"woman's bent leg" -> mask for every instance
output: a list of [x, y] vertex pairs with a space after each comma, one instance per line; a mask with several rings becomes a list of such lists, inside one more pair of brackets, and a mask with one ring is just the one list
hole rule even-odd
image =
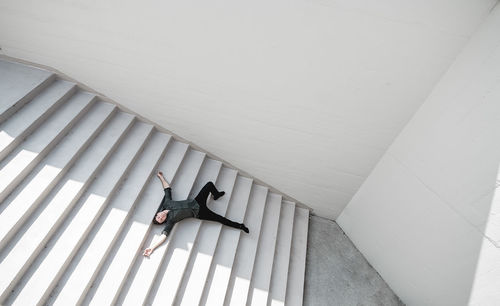
[[211, 181], [207, 183], [206, 183], [204, 187], [203, 187], [195, 198], [196, 201], [201, 205], [207, 206], [206, 205], [206, 200], [211, 192], [215, 199], [220, 193], [216, 188], [212, 181]]

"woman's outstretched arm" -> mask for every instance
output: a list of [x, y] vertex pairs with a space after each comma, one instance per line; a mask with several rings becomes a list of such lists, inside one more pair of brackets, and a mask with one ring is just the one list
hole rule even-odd
[[164, 189], [170, 187], [169, 183], [166, 180], [163, 175], [163, 172], [159, 171], [157, 174], [157, 175], [161, 182]]
[[156, 248], [158, 247], [166, 240], [167, 236], [166, 234], [162, 233], [159, 238], [157, 242], [156, 242], [150, 247], [145, 249], [143, 253], [143, 255], [149, 257]]

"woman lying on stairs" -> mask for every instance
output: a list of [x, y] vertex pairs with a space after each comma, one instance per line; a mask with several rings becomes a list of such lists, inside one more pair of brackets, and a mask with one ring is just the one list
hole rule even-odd
[[160, 170], [157, 175], [161, 182], [164, 189], [165, 194], [153, 219], [153, 223], [158, 224], [166, 223], [164, 229], [158, 241], [148, 248], [144, 249], [143, 256], [150, 256], [153, 251], [164, 242], [172, 229], [174, 224], [186, 218], [196, 218], [204, 220], [210, 220], [218, 222], [249, 233], [249, 229], [242, 223], [237, 223], [215, 213], [206, 207], [206, 202], [210, 192], [216, 201], [226, 193], [223, 191], [219, 192], [211, 181], [205, 185], [194, 199], [189, 199], [177, 201], [172, 200], [171, 190], [170, 186]]

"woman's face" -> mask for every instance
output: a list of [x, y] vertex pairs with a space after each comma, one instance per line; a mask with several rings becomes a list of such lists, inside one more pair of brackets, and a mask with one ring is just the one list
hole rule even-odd
[[156, 216], [155, 217], [156, 221], [161, 224], [162, 223], [165, 221], [168, 211], [167, 210], [163, 210], [165, 211], [158, 212]]

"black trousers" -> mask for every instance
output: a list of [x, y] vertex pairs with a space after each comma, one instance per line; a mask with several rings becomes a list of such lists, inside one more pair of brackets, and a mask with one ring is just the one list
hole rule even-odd
[[209, 209], [206, 204], [207, 199], [210, 193], [216, 197], [219, 193], [214, 184], [210, 181], [203, 187], [195, 198], [199, 205], [200, 206], [198, 218], [204, 220], [215, 221], [234, 228], [240, 229], [240, 223], [237, 223], [217, 214]]

